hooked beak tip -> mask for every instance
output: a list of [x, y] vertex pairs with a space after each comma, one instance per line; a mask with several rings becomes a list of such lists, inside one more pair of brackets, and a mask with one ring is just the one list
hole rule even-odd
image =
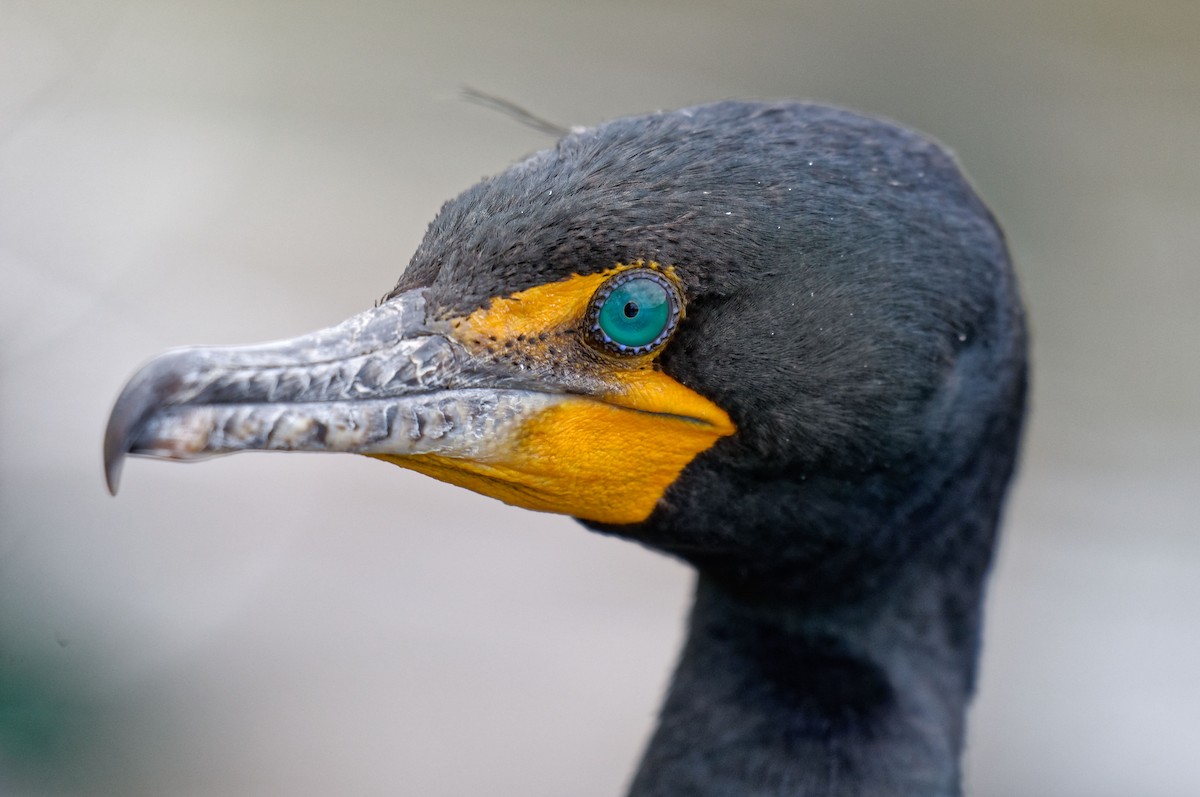
[[113, 416], [110, 420], [105, 433], [104, 450], [103, 454], [105, 483], [108, 491], [112, 496], [117, 496], [122, 468], [128, 449], [128, 438], [125, 429], [119, 427]]
[[146, 365], [133, 376], [121, 392], [111, 412], [105, 432], [103, 452], [106, 485], [111, 495], [117, 495], [124, 459], [133, 447], [137, 435], [150, 415], [179, 387], [179, 371], [193, 354], [188, 350], [177, 350], [160, 356]]
[[105, 466], [105, 480], [107, 489], [111, 496], [116, 496], [118, 492], [121, 470], [123, 464], [124, 456], [123, 454], [113, 459], [106, 459]]

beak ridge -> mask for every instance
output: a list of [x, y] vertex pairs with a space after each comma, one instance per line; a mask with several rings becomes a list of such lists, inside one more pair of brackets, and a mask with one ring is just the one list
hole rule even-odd
[[130, 453], [175, 459], [190, 459], [252, 448], [357, 450], [392, 434], [399, 411], [397, 401], [409, 396], [428, 395], [445, 388], [460, 368], [457, 345], [427, 325], [423, 291], [408, 292], [331, 328], [289, 340], [257, 346], [192, 348], [170, 351], [149, 362], [129, 381], [114, 405], [104, 438], [105, 479], [110, 494], [116, 495], [125, 456]]

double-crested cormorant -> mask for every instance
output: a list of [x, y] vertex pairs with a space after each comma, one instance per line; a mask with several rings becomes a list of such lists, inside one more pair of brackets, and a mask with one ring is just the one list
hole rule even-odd
[[180, 349], [155, 359], [133, 378], [114, 407], [105, 442], [106, 474], [113, 490], [126, 453], [183, 460], [248, 449], [349, 451], [378, 457], [520, 506], [572, 515], [591, 528], [640, 542], [694, 564], [699, 580], [688, 640], [648, 750], [632, 783], [633, 795], [959, 795], [965, 709], [975, 678], [983, 588], [1004, 493], [1014, 465], [1024, 406], [1026, 361], [1023, 314], [1001, 231], [946, 152], [926, 138], [892, 124], [816, 104], [723, 102], [674, 112], [622, 119], [574, 133], [444, 205], [396, 286], [378, 306], [326, 331], [264, 347]]

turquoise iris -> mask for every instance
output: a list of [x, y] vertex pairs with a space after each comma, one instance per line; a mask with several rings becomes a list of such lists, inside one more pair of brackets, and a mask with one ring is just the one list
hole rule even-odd
[[655, 343], [664, 333], [672, 319], [672, 304], [669, 289], [660, 279], [648, 276], [637, 276], [622, 282], [613, 288], [600, 307], [598, 321], [599, 329], [617, 346], [625, 348], [639, 348]]

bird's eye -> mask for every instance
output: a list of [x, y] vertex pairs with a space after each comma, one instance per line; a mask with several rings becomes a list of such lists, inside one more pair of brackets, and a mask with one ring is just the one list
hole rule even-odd
[[596, 340], [610, 350], [623, 354], [638, 354], [652, 351], [668, 339], [676, 327], [680, 314], [680, 301], [676, 287], [667, 277], [652, 269], [638, 268], [620, 273], [603, 284], [592, 299], [589, 315], [590, 328]]

